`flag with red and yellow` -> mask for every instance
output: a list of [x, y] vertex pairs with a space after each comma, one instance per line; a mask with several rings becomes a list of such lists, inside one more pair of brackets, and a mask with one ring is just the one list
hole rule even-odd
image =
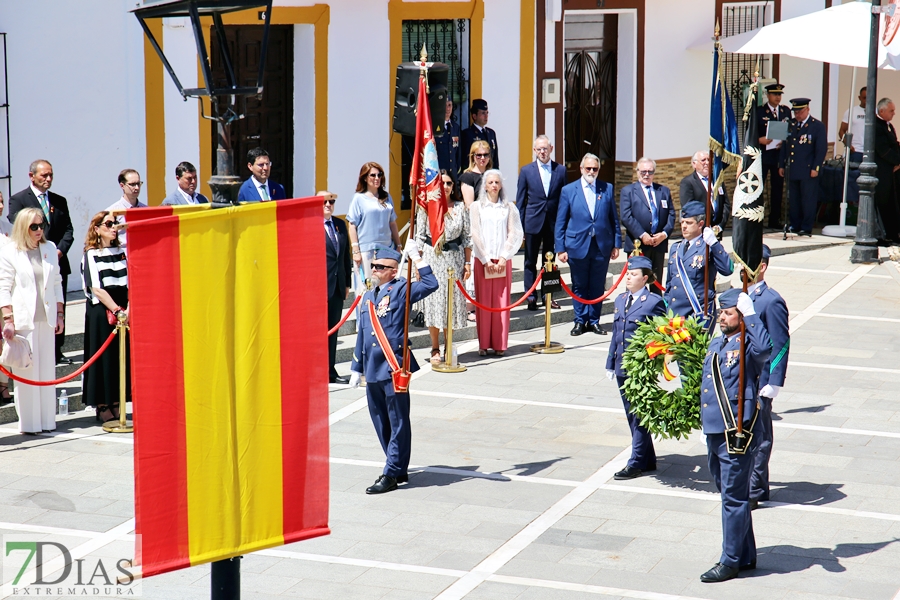
[[150, 219], [139, 218], [143, 209], [128, 212], [128, 255], [135, 442], [135, 505], [138, 561], [143, 577], [328, 534], [328, 412], [324, 251], [321, 197], [216, 209], [180, 211]]

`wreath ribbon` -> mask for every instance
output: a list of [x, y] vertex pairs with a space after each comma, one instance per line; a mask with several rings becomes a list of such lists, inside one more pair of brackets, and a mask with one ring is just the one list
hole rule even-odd
[[674, 339], [674, 343], [654, 340], [646, 344], [646, 350], [648, 355], [651, 359], [668, 352], [671, 347], [675, 343], [679, 343], [686, 342], [691, 340], [691, 334], [685, 326], [685, 317], [678, 316], [669, 320], [668, 324], [661, 325], [657, 327], [657, 332], [670, 336]]

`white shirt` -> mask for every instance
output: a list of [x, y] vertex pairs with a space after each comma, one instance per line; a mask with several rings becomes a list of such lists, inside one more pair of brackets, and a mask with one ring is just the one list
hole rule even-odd
[[[268, 184], [268, 180], [264, 183], [259, 182], [254, 176], [250, 176], [254, 186], [262, 201], [266, 201], [271, 200], [271, 189]], [[265, 187], [268, 198], [263, 197], [260, 189], [263, 185]]]
[[[105, 209], [108, 212], [126, 210], [134, 208], [141, 208], [148, 206], [138, 200], [136, 205], [132, 205], [124, 196], [117, 201]], [[121, 247], [126, 247], [126, 234], [124, 230], [120, 230], [118, 233], [119, 242]], [[125, 223], [124, 215], [121, 214], [116, 216], [117, 223], [121, 224]]]
[[865, 109], [857, 105], [852, 108], [852, 121], [849, 110], [845, 111], [843, 116], [842, 123], [848, 123], [849, 131], [852, 135], [852, 146], [856, 152], [863, 152], [865, 136]]
[[582, 176], [581, 180], [583, 191], [589, 210], [592, 220], [594, 216], [597, 198], [596, 193], [596, 180], [592, 183], [588, 183]]
[[523, 232], [518, 211], [514, 203], [503, 201], [493, 203], [488, 200], [474, 202], [469, 208], [471, 220], [471, 233], [474, 255], [483, 264], [487, 264], [490, 260], [503, 258], [510, 261], [520, 248], [523, 238]]
[[536, 160], [537, 167], [541, 178], [545, 195], [549, 195], [549, 188], [552, 176], [550, 160], [546, 163], [542, 163], [540, 160]]
[[179, 186], [177, 189], [183, 196], [186, 200], [188, 204], [199, 204], [199, 201], [197, 199], [197, 194], [190, 195], [183, 190]]

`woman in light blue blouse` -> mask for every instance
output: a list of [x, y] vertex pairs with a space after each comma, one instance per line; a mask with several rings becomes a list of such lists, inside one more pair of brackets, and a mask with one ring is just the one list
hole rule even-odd
[[397, 217], [390, 195], [386, 192], [384, 170], [377, 162], [367, 162], [361, 167], [355, 194], [352, 200], [347, 216], [349, 224], [348, 230], [352, 248], [352, 258], [357, 268], [362, 266], [366, 278], [370, 277], [372, 251], [378, 248], [401, 248], [400, 238], [396, 222]]

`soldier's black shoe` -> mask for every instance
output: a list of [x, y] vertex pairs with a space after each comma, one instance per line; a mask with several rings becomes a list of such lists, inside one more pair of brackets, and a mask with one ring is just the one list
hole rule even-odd
[[715, 566], [700, 576], [700, 580], [705, 583], [718, 582], [723, 582], [735, 578], [739, 572], [738, 568], [727, 566], [721, 563], [717, 563]]
[[739, 568], [739, 571], [744, 571], [755, 570], [756, 568], [756, 560], [755, 560], [745, 565], [741, 565]]
[[397, 487], [397, 479], [386, 475], [381, 475], [374, 484], [366, 489], [366, 494], [380, 494], [395, 490]]
[[573, 328], [570, 333], [571, 336], [578, 336], [582, 335], [585, 331], [585, 327], [583, 323], [576, 322]]
[[759, 505], [759, 500], [755, 499], [750, 499], [749, 502], [750, 510], [752, 511], [757, 509]]
[[397, 483], [406, 483], [409, 481], [409, 477], [408, 473], [400, 474], [397, 478]]
[[626, 466], [624, 469], [614, 474], [614, 480], [624, 480], [633, 479], [641, 476], [643, 472], [639, 469], [635, 467], [630, 466]]
[[529, 298], [527, 304], [528, 304], [527, 309], [529, 311], [537, 311], [538, 309], [536, 300]]
[[604, 326], [598, 323], [589, 326], [589, 329], [594, 333], [600, 335], [607, 335], [607, 331]]

